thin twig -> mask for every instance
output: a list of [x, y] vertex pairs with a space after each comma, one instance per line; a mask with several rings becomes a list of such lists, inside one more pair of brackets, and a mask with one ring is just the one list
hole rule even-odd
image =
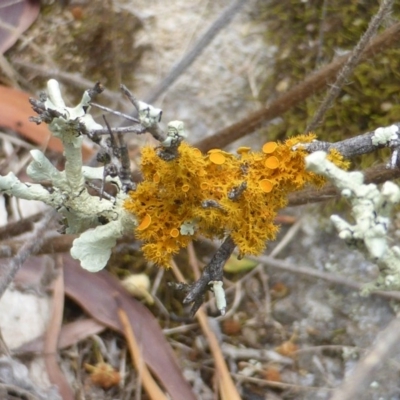
[[[324, 280], [337, 285], [345, 286], [358, 291], [362, 290], [363, 284], [349, 280], [350, 278], [327, 272], [322, 272], [312, 268], [294, 265], [284, 261], [275, 259], [268, 256], [260, 256], [256, 257], [250, 256], [247, 258], [253, 259], [258, 262], [263, 263], [267, 266], [275, 268], [292, 273], [308, 277]], [[400, 300], [400, 292], [396, 291], [375, 291], [370, 294], [372, 295], [376, 295], [387, 299]]]
[[[76, 73], [70, 73], [62, 71], [56, 68], [49, 68], [46, 66], [36, 64], [26, 61], [17, 59], [12, 61], [12, 63], [32, 71], [46, 77], [56, 78], [66, 83], [74, 85], [76, 87], [86, 89], [95, 86], [93, 82], [87, 79], [83, 78], [80, 74]], [[106, 88], [102, 94], [102, 96], [111, 100], [120, 102], [121, 98], [119, 94], [107, 89]]]
[[182, 302], [186, 304], [194, 303], [191, 310], [192, 317], [194, 315], [203, 302], [203, 297], [208, 290], [210, 282], [215, 281], [222, 281], [223, 277], [223, 268], [227, 260], [228, 260], [236, 246], [231, 237], [228, 236], [212, 258], [208, 265], [204, 269], [200, 278], [192, 284], [188, 293]]
[[131, 117], [131, 116], [121, 112], [117, 111], [114, 110], [108, 107], [92, 102], [91, 101], [91, 106], [96, 107], [104, 111], [106, 111], [114, 115], [130, 120], [131, 122], [140, 123], [140, 122], [137, 118]]
[[361, 56], [370, 40], [376, 33], [383, 20], [391, 10], [393, 5], [394, 0], [383, 0], [377, 13], [372, 18], [367, 29], [350, 55], [345, 64], [338, 74], [336, 81], [331, 87], [313, 118], [306, 128], [306, 133], [315, 130], [322, 120], [326, 112], [339, 94], [343, 86], [348, 78], [360, 61]]
[[130, 354], [144, 388], [149, 396], [153, 400], [167, 400], [167, 397], [152, 376], [147, 366], [144, 361], [141, 351], [127, 315], [125, 311], [121, 306], [118, 294], [115, 294], [114, 298], [115, 298], [118, 308], [117, 310], [119, 319], [126, 339], [127, 341]]
[[[211, 329], [209, 325], [208, 319], [203, 309], [199, 309], [196, 315], [196, 318], [200, 325], [204, 335], [207, 339], [215, 364], [216, 370], [218, 371], [219, 383], [221, 394], [221, 398], [233, 400], [241, 400], [233, 382], [222, 352], [217, 338], [215, 334]], [[186, 281], [173, 259], [171, 262], [171, 268], [177, 281], [184, 282]]]
[[26, 259], [30, 256], [37, 253], [45, 239], [45, 232], [48, 228], [48, 226], [55, 217], [56, 216], [56, 212], [50, 209], [45, 215], [42, 221], [39, 222], [31, 237], [21, 246], [17, 254], [6, 264], [1, 267], [0, 280], [0, 299], [7, 288], [12, 281]]

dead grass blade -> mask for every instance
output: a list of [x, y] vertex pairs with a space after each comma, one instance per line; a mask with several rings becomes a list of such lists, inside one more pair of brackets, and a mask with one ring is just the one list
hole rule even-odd
[[117, 292], [120, 302], [120, 306], [126, 314], [142, 352], [143, 360], [157, 377], [171, 397], [175, 400], [196, 400], [190, 386], [183, 376], [177, 363], [176, 359], [155, 318], [146, 307], [130, 296], [117, 280], [104, 270], [94, 274], [82, 269], [68, 254], [63, 255], [64, 268], [65, 293], [82, 307], [92, 317], [114, 330], [123, 333], [123, 329], [118, 316], [118, 308], [114, 298]]

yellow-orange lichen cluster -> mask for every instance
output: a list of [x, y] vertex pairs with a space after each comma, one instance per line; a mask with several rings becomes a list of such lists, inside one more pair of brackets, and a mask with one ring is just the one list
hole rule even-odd
[[[241, 254], [258, 254], [264, 249], [266, 240], [274, 239], [278, 228], [273, 222], [278, 210], [286, 205], [288, 193], [301, 189], [308, 182], [319, 186], [324, 182], [323, 178], [305, 170], [304, 157], [308, 154], [300, 147], [293, 151], [294, 145], [311, 141], [316, 137], [310, 133], [289, 139], [283, 143], [269, 142], [264, 145], [261, 152], [252, 152], [250, 148], [242, 147], [237, 150], [237, 156], [218, 149], [210, 150], [207, 155], [183, 142], [179, 147], [179, 156], [171, 161], [164, 161], [158, 156], [156, 148], [146, 147], [142, 149], [141, 170], [144, 178], [135, 191], [131, 191], [124, 207], [138, 218], [139, 224], [136, 230], [136, 236], [144, 242], [143, 250], [147, 259], [167, 268], [171, 257], [199, 235], [211, 238], [230, 234]], [[340, 154], [332, 154], [332, 158], [340, 163], [341, 159]]]

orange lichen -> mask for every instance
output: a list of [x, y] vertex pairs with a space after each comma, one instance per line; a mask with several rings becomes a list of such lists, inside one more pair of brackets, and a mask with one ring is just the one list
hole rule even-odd
[[153, 181], [154, 183], [158, 183], [160, 180], [160, 175], [156, 172], [153, 176]]
[[[135, 235], [144, 242], [142, 249], [147, 259], [161, 266], [168, 267], [171, 257], [197, 237], [222, 238], [229, 233], [242, 255], [249, 254], [257, 255], [264, 250], [266, 241], [274, 239], [279, 228], [273, 223], [278, 210], [287, 204], [287, 195], [291, 192], [301, 189], [308, 183], [320, 185], [325, 181], [320, 176], [305, 170], [305, 157], [307, 153], [299, 144], [310, 142], [316, 137], [312, 134], [290, 138], [285, 143], [271, 142], [264, 145], [263, 152], [252, 152], [246, 148], [240, 148], [237, 156], [218, 149], [210, 150], [207, 155], [202, 155], [200, 151], [182, 141], [178, 149], [178, 157], [169, 161], [162, 160], [153, 147], [142, 148], [141, 168], [143, 179], [129, 196], [124, 205], [140, 222]], [[330, 155], [335, 163], [345, 165], [340, 155], [332, 151]], [[245, 183], [245, 188], [235, 199], [230, 195]], [[194, 228], [188, 230], [180, 228], [191, 223]], [[213, 207], [203, 206], [211, 200]]]
[[139, 225], [136, 229], [140, 231], [145, 229], [148, 228], [151, 223], [151, 216], [148, 214], [147, 213]]
[[277, 149], [278, 145], [276, 142], [268, 142], [264, 144], [262, 148], [263, 153], [270, 154], [274, 152]]
[[266, 179], [264, 179], [259, 182], [259, 183], [261, 190], [267, 193], [271, 192], [272, 188], [273, 188], [273, 184], [270, 180]]
[[118, 371], [115, 370], [111, 365], [104, 362], [100, 362], [95, 365], [84, 364], [85, 368], [90, 374], [90, 378], [93, 383], [98, 386], [104, 389], [109, 389], [113, 386], [117, 386], [120, 383], [121, 377]]
[[265, 166], [270, 169], [275, 169], [279, 167], [279, 162], [278, 158], [274, 156], [269, 156], [265, 161]]
[[170, 236], [174, 238], [178, 237], [179, 235], [179, 230], [175, 228], [173, 228], [170, 232]]
[[251, 150], [251, 148], [249, 147], [240, 147], [236, 150], [237, 154], [246, 154], [250, 152]]
[[212, 152], [209, 156], [209, 160], [213, 163], [218, 165], [222, 165], [226, 160], [225, 156], [222, 153], [218, 152]]

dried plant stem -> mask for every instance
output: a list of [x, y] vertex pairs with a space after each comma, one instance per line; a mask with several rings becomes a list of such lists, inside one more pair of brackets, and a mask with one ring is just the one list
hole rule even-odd
[[[350, 56], [347, 55], [334, 60], [329, 64], [309, 76], [303, 81], [279, 97], [268, 106], [252, 113], [240, 121], [229, 126], [196, 143], [195, 146], [204, 152], [214, 148], [222, 148], [240, 138], [248, 134], [252, 133], [266, 122], [281, 115], [285, 112], [305, 99], [321, 90], [325, 89], [328, 82], [334, 79], [337, 74], [345, 64]], [[372, 58], [378, 56], [381, 52], [397, 43], [400, 38], [400, 22], [394, 25], [378, 36], [366, 47], [360, 58], [363, 60]]]
[[45, 236], [44, 234], [53, 218], [56, 216], [56, 212], [50, 209], [34, 230], [30, 239], [27, 240], [20, 248], [17, 254], [6, 264], [0, 267], [0, 299], [7, 288], [12, 281], [26, 259], [32, 254], [36, 254], [44, 242]]
[[144, 361], [143, 357], [141, 353], [140, 348], [137, 341], [132, 329], [129, 319], [126, 313], [120, 305], [118, 304], [119, 300], [117, 295], [114, 296], [118, 305], [118, 316], [127, 341], [129, 350], [137, 371], [143, 383], [143, 385], [147, 393], [152, 400], [167, 400], [167, 397], [152, 376]]
[[[301, 275], [305, 277], [309, 277], [323, 280], [359, 291], [363, 288], [363, 284], [349, 280], [350, 278], [327, 272], [322, 272], [312, 268], [294, 265], [284, 261], [275, 259], [273, 257], [265, 256], [260, 256], [254, 257], [250, 256], [247, 258], [253, 259], [258, 262], [262, 263], [267, 266], [292, 273]], [[400, 292], [394, 291], [375, 291], [370, 294], [389, 299], [396, 300], [400, 300]]]
[[361, 55], [372, 38], [376, 33], [383, 20], [391, 10], [393, 5], [394, 0], [383, 0], [377, 13], [372, 18], [366, 31], [357, 44], [343, 67], [338, 74], [335, 82], [331, 87], [313, 118], [306, 128], [306, 133], [315, 130], [318, 125], [322, 122], [323, 117], [339, 94], [343, 86], [350, 75], [358, 64], [360, 60]]

